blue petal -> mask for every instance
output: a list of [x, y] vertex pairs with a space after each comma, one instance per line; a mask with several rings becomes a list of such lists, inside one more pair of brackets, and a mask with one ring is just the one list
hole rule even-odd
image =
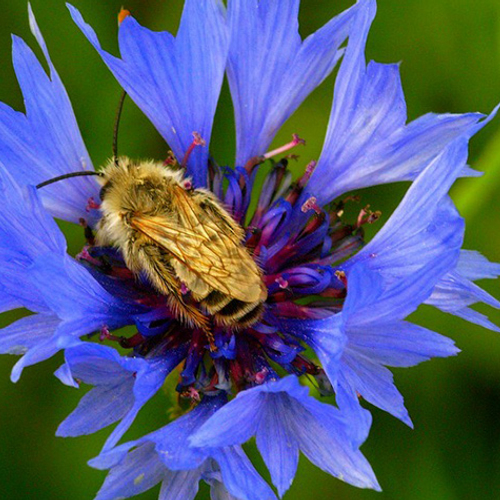
[[213, 455], [221, 469], [221, 473], [225, 488], [235, 497], [242, 500], [276, 500], [275, 494], [266, 482], [262, 479], [253, 466], [248, 458], [240, 447], [229, 447], [217, 451]]
[[257, 435], [257, 446], [262, 456], [270, 471], [273, 483], [276, 487], [280, 498], [289, 489], [294, 479], [298, 464], [299, 454], [299, 448], [297, 440], [294, 435], [290, 430], [284, 417], [290, 409], [290, 405], [288, 400], [281, 398], [270, 398], [267, 404], [267, 408], [259, 424], [259, 429]]
[[132, 391], [134, 382], [132, 375], [130, 377], [115, 385], [111, 384], [97, 387], [88, 392], [80, 401], [77, 407], [60, 425], [57, 431], [56, 435], [63, 437], [74, 437], [93, 433], [114, 423], [125, 416], [131, 409], [133, 405]]
[[156, 449], [165, 466], [172, 470], [189, 469], [200, 466], [207, 457], [207, 453], [203, 450], [193, 448], [189, 446], [189, 437], [199, 428], [224, 404], [226, 400], [225, 396], [221, 395], [215, 398], [205, 397], [196, 408], [150, 436], [150, 439], [156, 442]]
[[459, 261], [458, 261], [456, 270], [464, 277], [472, 281], [483, 279], [496, 279], [500, 274], [500, 263], [495, 263], [491, 262], [478, 252], [466, 250], [461, 250]]
[[460, 115], [426, 115], [406, 126], [406, 107], [399, 74], [399, 66], [380, 64], [372, 62], [366, 67], [364, 54], [367, 34], [375, 14], [375, 1], [367, 1], [359, 11], [336, 82], [333, 107], [322, 153], [317, 166], [308, 185], [308, 191], [317, 198], [319, 204], [324, 205], [339, 195], [351, 190], [373, 185], [404, 180], [413, 180], [426, 165], [452, 141], [462, 135], [470, 137], [493, 117], [496, 111], [488, 119], [478, 124], [483, 115], [476, 113]]
[[358, 393], [369, 402], [391, 414], [413, 428], [413, 425], [404, 404], [404, 399], [394, 384], [393, 377], [391, 371], [374, 361], [347, 348], [342, 361], [342, 367], [339, 371], [337, 383], [345, 389], [352, 388], [353, 403], [359, 404], [356, 393]]
[[13, 369], [11, 375], [11, 379], [14, 383], [18, 381], [25, 367], [41, 362], [51, 357], [60, 350], [74, 345], [78, 343], [78, 337], [88, 333], [87, 326], [80, 321], [62, 321], [58, 326], [51, 337], [43, 337], [38, 340], [16, 364]]
[[[226, 402], [226, 396], [221, 394], [215, 397], [205, 397], [197, 407], [175, 421], [161, 429], [139, 439], [103, 452], [89, 463], [95, 468], [112, 468], [111, 475], [116, 470], [122, 470], [130, 461], [131, 455], [149, 445], [154, 445], [154, 451], [162, 465], [164, 478], [160, 498], [177, 499], [194, 498], [198, 488], [198, 482], [202, 474], [210, 476], [220, 468], [225, 487], [232, 495], [243, 500], [276, 499], [272, 491], [255, 470], [248, 459], [239, 447], [220, 449], [196, 448], [189, 446], [189, 438]], [[137, 448], [131, 452], [130, 448]]]
[[127, 498], [141, 493], [151, 488], [164, 479], [165, 475], [165, 468], [155, 452], [153, 443], [145, 443], [128, 454], [124, 462], [111, 470], [96, 497], [95, 500], [114, 500], [118, 498]]
[[445, 357], [456, 355], [459, 351], [452, 340], [429, 330], [423, 327], [402, 321], [378, 325], [363, 325], [363, 327], [353, 327], [349, 329], [349, 342], [348, 349], [353, 350], [371, 360], [384, 365], [398, 367], [408, 367], [416, 365], [433, 357]]
[[202, 470], [196, 469], [195, 470], [179, 471], [167, 471], [160, 491], [159, 500], [194, 500], [198, 492], [199, 486], [199, 482]]
[[228, 68], [228, 78], [235, 110], [237, 142], [237, 165], [243, 165], [251, 158], [265, 153], [278, 130], [310, 93], [331, 73], [342, 52], [338, 50], [348, 34], [353, 16], [358, 9], [357, 5], [336, 17], [302, 42], [299, 34], [297, 17], [300, 0], [232, 0], [228, 6], [228, 15], [231, 37]]
[[36, 314], [21, 319], [0, 330], [0, 354], [17, 354], [15, 355], [25, 354], [31, 348], [53, 336], [56, 329], [61, 321], [57, 316], [51, 315]]
[[455, 269], [442, 278], [437, 284], [426, 303], [452, 314], [495, 331], [500, 331], [498, 327], [489, 321], [487, 317], [469, 308], [469, 306], [478, 302], [482, 302], [500, 310], [500, 302], [475, 284], [473, 280], [485, 278], [496, 278], [500, 273], [500, 264], [492, 263], [477, 252], [461, 251], [459, 260]]
[[86, 269], [68, 256], [62, 260], [51, 254], [42, 256], [35, 260], [30, 272], [30, 276], [32, 284], [49, 307], [62, 319], [80, 321], [86, 324], [86, 333], [90, 333], [104, 326], [116, 328], [133, 323], [133, 316], [143, 310], [139, 306], [135, 307], [127, 305], [108, 293], [92, 276]]
[[[271, 472], [273, 480], [281, 493], [289, 487], [294, 475], [296, 466], [296, 451], [298, 446], [309, 459], [319, 467], [333, 475], [359, 487], [379, 488], [370, 466], [355, 447], [350, 437], [354, 435], [339, 411], [330, 405], [320, 403], [308, 396], [308, 390], [300, 385], [294, 375], [276, 382], [270, 382], [239, 393], [235, 399], [216, 412], [191, 439], [192, 446], [209, 447], [222, 447], [235, 444], [248, 439], [248, 429], [254, 429], [251, 433], [257, 435], [257, 442], [267, 466]], [[278, 410], [282, 431], [270, 437], [268, 429], [263, 427], [276, 415]], [[283, 454], [287, 446], [291, 446], [292, 458]], [[238, 427], [245, 427], [246, 432], [240, 432]], [[366, 434], [366, 428], [357, 434]], [[249, 412], [247, 407], [252, 407], [253, 411]]]
[[92, 344], [83, 344], [66, 351], [66, 363], [73, 377], [95, 386], [97, 386], [84, 396], [76, 409], [61, 425], [58, 430], [58, 436], [73, 436], [92, 433], [122, 419], [104, 445], [104, 451], [114, 446], [128, 429], [142, 407], [159, 390], [170, 370], [174, 368], [180, 360], [173, 358], [160, 365], [141, 358], [121, 357], [113, 348]]
[[[26, 115], [16, 112], [4, 104], [0, 104], [0, 161], [9, 166], [11, 173], [20, 184], [36, 184], [62, 174], [85, 169], [92, 169], [92, 165], [78, 128], [69, 99], [62, 83], [50, 59], [47, 48], [30, 7], [29, 6], [30, 26], [42, 50], [50, 70], [49, 77], [29, 47], [19, 37], [13, 37], [13, 58], [15, 71], [22, 91], [26, 108]], [[94, 179], [87, 178], [69, 179], [56, 186], [49, 186], [42, 191], [44, 205], [54, 216], [75, 222], [81, 217], [88, 218], [85, 208], [89, 197], [98, 195], [98, 186]]]
[[300, 320], [281, 318], [278, 322], [280, 330], [286, 334], [295, 336], [305, 342], [314, 349], [323, 367], [328, 367], [328, 375], [332, 383], [334, 383], [336, 370], [348, 337], [343, 333], [343, 323], [344, 319], [342, 314], [336, 314], [326, 318], [314, 320]]
[[208, 470], [204, 473], [203, 479], [210, 485], [210, 496], [211, 500], [241, 500], [230, 494], [225, 487], [222, 478], [220, 471]]
[[0, 214], [0, 260], [2, 267], [2, 272], [0, 276], [0, 287], [6, 296], [6, 302], [23, 306], [33, 311], [50, 313], [50, 309], [40, 295], [33, 293], [31, 281], [30, 269], [35, 259], [46, 253], [51, 253], [56, 258], [63, 259], [66, 251], [66, 243], [63, 235], [55, 222], [45, 210], [41, 204], [36, 191], [33, 187], [19, 187], [9, 173], [3, 169], [0, 163], [0, 190], [5, 207]]
[[[384, 226], [363, 249], [346, 263], [344, 267], [347, 273], [355, 265], [362, 262], [372, 270], [382, 274], [387, 286], [392, 282], [398, 282], [413, 275], [436, 259], [443, 258], [443, 263], [439, 264], [440, 272], [429, 270], [428, 281], [433, 285], [449, 270], [453, 267], [458, 257], [463, 235], [463, 222], [446, 194], [458, 175], [461, 168], [465, 163], [467, 154], [467, 140], [460, 139], [451, 144], [446, 150], [430, 163], [411, 186], [403, 200]], [[448, 257], [455, 262], [450, 263], [448, 269], [443, 272], [444, 261]]]
[[[178, 160], [182, 160], [193, 140], [193, 132], [197, 132], [209, 145], [213, 120], [223, 78], [228, 48], [228, 36], [221, 4], [216, 0], [187, 0], [176, 39], [168, 32], [153, 32], [139, 25], [132, 17], [128, 17], [122, 22], [119, 33], [120, 50], [122, 59], [114, 57], [102, 49], [95, 33], [75, 8], [69, 5], [70, 12], [74, 20], [101, 56], [121, 85], [152, 122], [168, 143]], [[207, 182], [208, 147], [197, 147], [191, 155], [187, 173], [191, 175], [196, 186], [205, 186]]]

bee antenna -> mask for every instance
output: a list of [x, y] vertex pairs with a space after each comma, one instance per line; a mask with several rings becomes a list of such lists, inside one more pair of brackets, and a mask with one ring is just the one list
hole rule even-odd
[[123, 91], [122, 95], [121, 95], [116, 114], [115, 124], [114, 124], [113, 147], [113, 156], [114, 164], [118, 167], [118, 135], [119, 125], [123, 108], [124, 102], [127, 95], [127, 91]]
[[80, 176], [89, 176], [94, 175], [98, 176], [102, 176], [104, 175], [100, 172], [90, 171], [77, 171], [79, 172], [75, 172], [62, 175], [48, 180], [43, 182], [36, 185], [36, 189], [39, 189], [53, 183], [69, 178]]

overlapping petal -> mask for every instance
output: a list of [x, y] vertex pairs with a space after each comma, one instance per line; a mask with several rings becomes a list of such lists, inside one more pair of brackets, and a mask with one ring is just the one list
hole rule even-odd
[[[330, 405], [323, 404], [308, 396], [307, 388], [300, 386], [296, 377], [291, 376], [278, 381], [269, 382], [243, 392], [212, 416], [191, 439], [192, 445], [202, 447], [221, 447], [241, 444], [256, 435], [258, 449], [270, 471], [273, 481], [281, 495], [290, 487], [296, 472], [299, 450], [303, 452], [311, 462], [334, 476], [359, 487], [379, 489], [378, 483], [368, 463], [351, 440], [347, 422], [339, 411]], [[363, 430], [367, 435], [368, 429]]]
[[[34, 185], [62, 174], [93, 168], [78, 128], [69, 98], [49, 56], [48, 50], [30, 6], [29, 11], [31, 29], [44, 55], [50, 71], [49, 76], [32, 51], [22, 39], [13, 36], [13, 60], [16, 73], [23, 95], [27, 114], [15, 111], [5, 104], [0, 103], [0, 162], [9, 166], [9, 171], [20, 185]], [[60, 184], [49, 186], [43, 190], [42, 197], [45, 207], [56, 217], [78, 223], [80, 217], [89, 218], [85, 210], [89, 196], [97, 196], [98, 186], [94, 179], [84, 177], [76, 179], [69, 179]]]
[[[194, 448], [189, 445], [189, 437], [225, 404], [226, 397], [222, 394], [214, 397], [205, 397], [199, 405], [187, 414], [161, 429], [139, 439], [119, 446], [102, 454], [91, 461], [91, 465], [97, 468], [112, 469], [97, 498], [101, 500], [115, 498], [120, 495], [126, 498], [144, 491], [163, 480], [161, 498], [170, 499], [193, 499], [198, 491], [198, 483], [207, 473], [207, 478], [212, 484], [214, 471], [224, 484], [222, 492], [220, 484], [216, 484], [219, 494], [227, 493], [242, 500], [270, 500], [276, 498], [271, 489], [257, 473], [239, 446], [204, 448]], [[138, 455], [140, 460], [149, 464], [147, 471], [139, 466]], [[147, 487], [143, 489], [143, 473]]]
[[[24, 367], [47, 359], [61, 349], [73, 344], [79, 336], [90, 333], [104, 326], [118, 327], [133, 322], [133, 317], [142, 311], [143, 307], [126, 304], [105, 291], [89, 272], [66, 254], [66, 243], [60, 229], [42, 205], [37, 192], [33, 186], [19, 187], [6, 170], [0, 169], [0, 187], [6, 207], [0, 214], [0, 261], [2, 268], [0, 283], [10, 305], [21, 306], [40, 314], [20, 320], [4, 331], [4, 335], [0, 341], [0, 349], [7, 353], [16, 348], [26, 354], [14, 367], [12, 379], [17, 381]], [[32, 329], [40, 334], [29, 337]]]
[[217, 0], [187, 0], [178, 33], [175, 39], [169, 32], [153, 32], [143, 27], [130, 15], [120, 25], [119, 38], [121, 58], [115, 57], [103, 50], [93, 29], [85, 22], [77, 9], [68, 5], [73, 19], [98, 52], [121, 85], [152, 122], [167, 142], [179, 161], [182, 160], [193, 140], [193, 132], [199, 133], [208, 146], [198, 146], [191, 154], [188, 164], [188, 174], [192, 176], [195, 185], [200, 187], [207, 185], [207, 160], [213, 120], [224, 74], [228, 48], [228, 37], [222, 3]]
[[352, 20], [360, 5], [355, 6], [334, 18], [316, 32], [303, 41], [298, 32], [298, 17], [299, 0], [231, 0], [228, 4], [228, 20], [231, 39], [228, 66], [228, 77], [235, 110], [237, 145], [236, 165], [243, 165], [251, 158], [265, 153], [278, 130], [306, 98], [331, 72], [342, 54], [339, 48], [348, 35]]
[[[185, 354], [180, 350], [160, 359], [145, 359], [137, 357], [121, 357], [113, 348], [92, 344], [82, 344], [66, 350], [65, 355], [66, 363], [59, 372], [63, 374], [65, 383], [74, 385], [74, 379], [96, 386], [83, 397], [78, 406], [59, 427], [57, 434], [61, 436], [78, 436], [95, 432], [120, 420], [120, 424], [116, 427], [104, 445], [104, 450], [113, 448], [130, 426], [140, 410], [148, 400], [152, 398], [161, 387], [170, 371], [177, 366]], [[68, 372], [72, 378], [68, 380]]]
[[481, 302], [498, 309], [500, 308], [500, 302], [473, 282], [477, 280], [486, 278], [495, 279], [500, 275], [500, 264], [490, 262], [478, 252], [462, 250], [456, 268], [451, 271], [438, 282], [431, 295], [425, 302], [442, 310], [460, 317], [464, 319], [495, 331], [500, 331], [499, 327], [494, 324], [484, 315], [470, 308], [470, 305]]
[[[322, 153], [308, 186], [309, 193], [315, 196], [321, 206], [345, 192], [368, 186], [405, 180], [414, 180], [423, 169], [455, 139], [463, 135], [471, 137], [495, 115], [496, 109], [489, 118], [480, 122], [484, 115], [477, 113], [457, 115], [446, 114], [442, 115], [428, 114], [406, 125], [406, 106], [401, 84], [398, 65], [382, 64], [371, 62], [366, 66], [364, 52], [369, 29], [377, 8], [374, 0], [367, 0], [358, 12], [352, 28], [352, 33], [336, 80], [333, 105]], [[461, 172], [467, 175], [468, 171], [465, 164]]]

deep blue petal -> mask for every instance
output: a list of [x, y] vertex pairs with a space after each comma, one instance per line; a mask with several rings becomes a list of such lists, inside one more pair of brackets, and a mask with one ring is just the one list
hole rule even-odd
[[228, 447], [218, 451], [213, 454], [221, 470], [221, 475], [225, 486], [230, 493], [241, 500], [276, 500], [275, 494], [266, 482], [262, 479], [253, 466], [248, 458], [240, 447]]
[[58, 317], [53, 315], [36, 314], [21, 319], [0, 330], [0, 354], [14, 354], [18, 355], [26, 353], [29, 349], [46, 340], [53, 336], [56, 329], [61, 321]]
[[168, 143], [178, 160], [182, 160], [193, 140], [193, 132], [198, 132], [207, 143], [207, 147], [198, 146], [191, 155], [188, 165], [188, 174], [192, 176], [195, 186], [207, 185], [207, 158], [213, 120], [223, 78], [228, 48], [228, 36], [221, 4], [216, 0], [187, 0], [176, 39], [168, 32], [153, 32], [139, 25], [132, 17], [128, 17], [122, 22], [119, 33], [121, 59], [111, 55], [102, 49], [95, 33], [73, 6], [69, 7], [73, 19], [101, 56], [121, 85], [152, 122]]
[[297, 14], [300, 0], [231, 0], [228, 5], [228, 19], [231, 37], [228, 70], [228, 78], [235, 110], [237, 145], [236, 165], [243, 165], [251, 158], [264, 153], [281, 126], [303, 101], [332, 71], [341, 54], [338, 49], [347, 36], [357, 5], [336, 17], [302, 42], [298, 30]]
[[[352, 437], [366, 434], [366, 428], [355, 433], [348, 429], [348, 425], [341, 413], [334, 407], [320, 403], [309, 396], [307, 388], [301, 386], [294, 375], [278, 381], [266, 383], [243, 392], [217, 412], [191, 438], [192, 446], [209, 447], [224, 447], [248, 439], [248, 432], [238, 432], [238, 426], [243, 426], [257, 436], [257, 442], [262, 448], [262, 454], [278, 488], [282, 492], [289, 487], [295, 473], [296, 459], [282, 453], [290, 443], [292, 455], [296, 453], [296, 444], [313, 463], [335, 476], [361, 487], [379, 488], [370, 466], [355, 446]], [[280, 423], [284, 428], [283, 432], [275, 433], [270, 441], [269, 429], [263, 429], [263, 425], [275, 415], [278, 407], [280, 415]], [[251, 413], [247, 410], [250, 406], [254, 409]], [[363, 424], [369, 423], [366, 419]]]
[[[23, 95], [26, 108], [26, 115], [16, 112], [4, 104], [0, 105], [0, 161], [9, 166], [10, 172], [21, 185], [36, 184], [62, 174], [92, 168], [91, 162], [79, 131], [69, 99], [62, 83], [50, 59], [47, 48], [30, 7], [29, 6], [30, 26], [43, 52], [49, 68], [49, 76], [31, 50], [19, 37], [13, 37], [13, 60], [16, 73]], [[98, 185], [90, 176], [77, 179], [70, 179], [56, 185], [44, 188], [42, 194], [44, 204], [53, 216], [76, 222], [82, 217], [88, 218], [85, 208], [89, 197], [98, 195]]]
[[[359, 10], [336, 81], [333, 107], [322, 153], [308, 186], [309, 193], [317, 198], [319, 204], [324, 205], [339, 195], [348, 191], [377, 184], [414, 179], [439, 152], [460, 135], [470, 137], [489, 121], [496, 111], [486, 120], [479, 122], [483, 115], [476, 113], [460, 115], [440, 115], [428, 114], [406, 125], [406, 107], [399, 74], [399, 66], [380, 64], [372, 62], [366, 67], [364, 52], [369, 28], [375, 14], [375, 1], [367, 1]], [[466, 173], [464, 164], [460, 174]]]
[[479, 253], [468, 251], [461, 251], [456, 268], [441, 279], [437, 284], [426, 303], [452, 314], [495, 331], [500, 331], [498, 327], [489, 321], [487, 317], [467, 307], [480, 301], [495, 308], [500, 308], [500, 302], [475, 284], [473, 280], [485, 278], [496, 278], [500, 273], [500, 264], [490, 262]]
[[[457, 260], [463, 236], [463, 223], [452, 203], [446, 196], [449, 189], [458, 175], [461, 167], [465, 164], [467, 153], [467, 142], [461, 139], [453, 143], [424, 170], [410, 188], [403, 200], [384, 226], [367, 245], [344, 265], [346, 272], [354, 266], [362, 262], [370, 269], [383, 275], [387, 287], [391, 281], [397, 282], [410, 276], [440, 257], [445, 259], [448, 254]], [[440, 272], [429, 271], [428, 282], [435, 284], [444, 274], [440, 263]], [[454, 268], [452, 262], [449, 269]]]
[[145, 443], [128, 454], [124, 462], [111, 470], [94, 500], [115, 500], [118, 498], [127, 498], [141, 493], [151, 488], [164, 479], [165, 475], [165, 468], [155, 452], [153, 443]]

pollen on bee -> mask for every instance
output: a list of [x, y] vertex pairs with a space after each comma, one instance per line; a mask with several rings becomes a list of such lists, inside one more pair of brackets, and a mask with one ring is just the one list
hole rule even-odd
[[122, 25], [121, 24], [124, 20], [126, 17], [131, 16], [131, 12], [129, 10], [122, 8], [119, 13], [118, 16], [118, 25]]

